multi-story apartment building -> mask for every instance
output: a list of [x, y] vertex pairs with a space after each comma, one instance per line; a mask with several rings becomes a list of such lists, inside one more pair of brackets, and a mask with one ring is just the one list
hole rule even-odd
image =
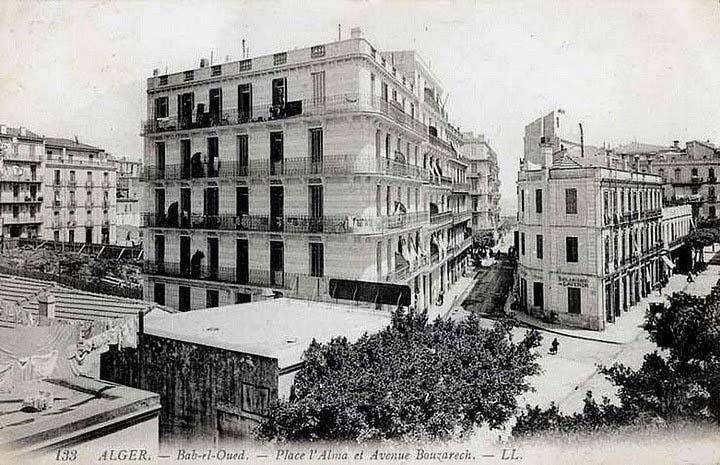
[[470, 189], [473, 215], [472, 224], [473, 233], [483, 233], [490, 232], [496, 235], [500, 224], [500, 188], [499, 171], [496, 153], [482, 134], [476, 135], [472, 132], [463, 132], [461, 152], [469, 166], [469, 170], [467, 176], [470, 182]]
[[[600, 331], [648, 293], [661, 278], [662, 229], [662, 182], [661, 177], [629, 170], [627, 161], [602, 151], [591, 154], [585, 146], [577, 150], [571, 145], [557, 150], [551, 139], [543, 135], [537, 137], [540, 149], [533, 163], [523, 160], [518, 176], [518, 282], [517, 295], [520, 308], [531, 313], [555, 312], [561, 323]], [[526, 130], [526, 146], [536, 129], [530, 125]]]
[[664, 207], [662, 211], [662, 218], [661, 222], [662, 228], [663, 250], [662, 254], [665, 267], [666, 276], [675, 271], [686, 271], [692, 267], [692, 256], [690, 248], [685, 242], [685, 237], [690, 233], [693, 228], [692, 210], [691, 205], [674, 206]]
[[140, 199], [142, 196], [142, 186], [140, 182], [142, 171], [142, 162], [128, 159], [125, 157], [114, 159], [117, 168], [116, 175], [117, 182], [116, 191], [116, 227], [117, 243], [124, 245], [129, 245], [141, 242], [140, 229]]
[[322, 299], [328, 296], [329, 277], [410, 285], [414, 304], [421, 308], [431, 306], [462, 271], [471, 242], [469, 223], [472, 216], [466, 179], [467, 163], [459, 156], [460, 132], [448, 123], [441, 85], [416, 52], [380, 52], [355, 29], [351, 39], [210, 66], [203, 59], [200, 68], [147, 79], [148, 119], [144, 124], [146, 196], [143, 217], [147, 298], [184, 310], [248, 301], [271, 290], [289, 296]]
[[42, 198], [41, 186], [42, 182], [43, 149], [44, 145], [41, 137], [25, 128], [12, 128], [0, 124], [0, 231], [2, 238], [30, 238], [39, 236], [43, 219], [40, 209]]
[[43, 237], [50, 240], [74, 242], [115, 243], [115, 226], [116, 168], [114, 162], [103, 149], [68, 139], [47, 137], [45, 141], [45, 151], [44, 214]]
[[718, 179], [716, 173], [720, 174], [720, 150], [715, 145], [708, 142], [696, 141], [688, 141], [683, 149], [677, 140], [670, 146], [657, 146], [646, 144], [633, 143], [620, 146], [612, 150], [619, 154], [632, 157], [637, 165], [639, 171], [652, 173], [661, 176], [664, 182], [664, 198], [666, 202], [672, 204], [687, 203], [692, 206], [693, 218], [698, 219], [717, 218], [720, 205], [718, 198]]

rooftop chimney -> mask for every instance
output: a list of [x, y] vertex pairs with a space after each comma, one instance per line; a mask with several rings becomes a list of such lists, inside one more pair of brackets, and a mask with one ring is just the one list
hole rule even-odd
[[541, 138], [540, 149], [541, 153], [544, 167], [548, 168], [552, 167], [553, 163], [553, 145], [550, 143], [545, 141], [544, 137]]
[[1, 124], [0, 127], [0, 134], [7, 134], [7, 126], [3, 124]]
[[362, 36], [362, 31], [360, 27], [353, 27], [351, 30], [351, 38], [356, 39], [361, 38]]
[[41, 293], [38, 297], [38, 311], [39, 321], [41, 326], [49, 326], [51, 320], [55, 319], [56, 301], [54, 296], [50, 294]]
[[25, 128], [21, 126], [19, 128], [19, 135], [23, 137], [27, 136], [26, 135], [26, 128]]
[[673, 147], [675, 148], [679, 148], [679, 140], [674, 140], [673, 143]]
[[153, 77], [155, 77], [159, 75], [159, 70], [160, 69], [157, 68], [153, 69], [152, 73]]
[[78, 136], [75, 136], [75, 143], [78, 144], [79, 144], [79, 141]]
[[201, 58], [200, 61], [200, 68], [203, 68], [207, 66], [208, 60], [205, 58]]

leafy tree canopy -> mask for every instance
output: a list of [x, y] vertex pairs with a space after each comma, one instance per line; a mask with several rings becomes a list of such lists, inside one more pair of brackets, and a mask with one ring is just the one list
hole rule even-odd
[[515, 414], [516, 397], [531, 388], [527, 378], [539, 372], [535, 348], [540, 344], [540, 334], [531, 330], [519, 341], [513, 340], [510, 321], [499, 322], [491, 329], [481, 328], [477, 319], [472, 317], [460, 323], [439, 319], [429, 324], [425, 313], [399, 311], [393, 314], [391, 325], [378, 333], [364, 336], [355, 343], [350, 343], [344, 338], [337, 338], [323, 345], [314, 341], [306, 352], [306, 364], [296, 377], [292, 398], [272, 405], [269, 417], [261, 426], [258, 434], [265, 439], [294, 440], [449, 439], [463, 436], [476, 426], [486, 424], [492, 428], [499, 427]]

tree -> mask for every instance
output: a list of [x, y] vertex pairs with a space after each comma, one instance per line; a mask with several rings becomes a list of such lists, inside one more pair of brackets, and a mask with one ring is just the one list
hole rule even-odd
[[645, 355], [642, 366], [635, 370], [621, 364], [601, 368], [601, 372], [618, 388], [619, 407], [612, 404], [604, 397], [602, 404], [589, 403], [587, 398], [583, 413], [570, 416], [562, 415], [554, 404], [546, 409], [528, 406], [518, 417], [513, 433], [520, 436], [551, 432], [585, 432], [600, 425], [604, 427], [616, 427], [633, 423], [664, 422], [677, 422], [685, 420], [720, 422], [720, 281], [706, 298], [676, 292], [669, 298], [669, 305], [650, 306], [645, 316], [645, 327], [651, 341], [655, 342], [660, 350]]
[[512, 323], [505, 321], [496, 323], [492, 329], [481, 328], [475, 316], [459, 323], [439, 318], [429, 325], [425, 313], [399, 311], [394, 313], [389, 327], [373, 335], [365, 335], [353, 344], [342, 338], [336, 338], [325, 344], [313, 342], [305, 354], [305, 367], [296, 375], [292, 399], [280, 401], [271, 406], [269, 416], [259, 429], [259, 436], [268, 439], [291, 440], [449, 439], [462, 436], [478, 425], [486, 424], [493, 428], [499, 427], [512, 417], [516, 408], [516, 396], [532, 388], [527, 378], [539, 372], [534, 349], [539, 345], [540, 337], [536, 331], [530, 331], [519, 341], [514, 341], [511, 331]]

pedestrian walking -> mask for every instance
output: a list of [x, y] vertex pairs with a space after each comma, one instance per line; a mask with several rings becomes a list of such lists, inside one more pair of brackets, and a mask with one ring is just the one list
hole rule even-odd
[[558, 338], [554, 338], [551, 344], [551, 346], [549, 352], [552, 355], [556, 355], [558, 351], [559, 343], [557, 339]]

